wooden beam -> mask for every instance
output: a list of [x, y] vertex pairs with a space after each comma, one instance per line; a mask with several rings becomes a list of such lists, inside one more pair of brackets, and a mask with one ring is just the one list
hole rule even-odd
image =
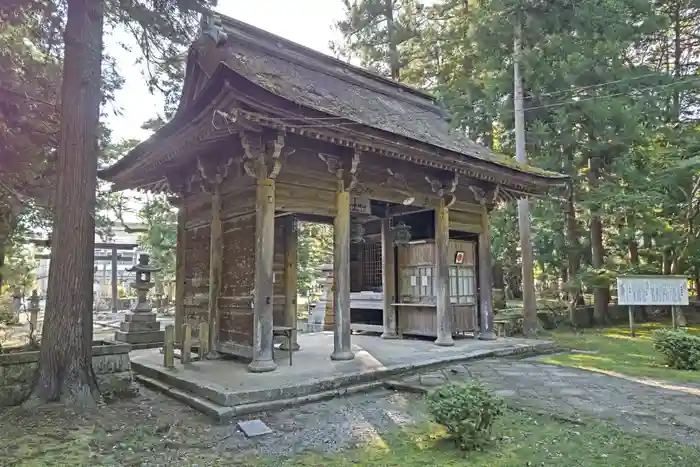
[[208, 347], [212, 353], [210, 357], [214, 358], [218, 355], [212, 349], [216, 349], [219, 335], [219, 308], [218, 303], [221, 287], [222, 259], [223, 252], [222, 237], [221, 206], [221, 183], [217, 181], [212, 184], [211, 205], [210, 250], [209, 293], [208, 315], [209, 321], [209, 340]]
[[258, 178], [257, 182], [256, 201], [256, 231], [254, 293], [253, 358], [248, 367], [251, 372], [259, 373], [273, 371], [277, 366], [274, 361], [273, 348], [273, 280], [274, 246], [275, 185], [275, 180], [268, 178]]
[[436, 275], [437, 333], [437, 337], [435, 344], [441, 346], [450, 346], [454, 345], [454, 341], [452, 337], [453, 319], [452, 314], [452, 306], [449, 299], [449, 266], [450, 262], [449, 253], [449, 208], [445, 205], [444, 198], [441, 205], [435, 212]]
[[492, 278], [492, 265], [491, 236], [488, 213], [485, 210], [482, 216], [482, 231], [479, 235], [478, 242], [478, 259], [479, 297], [480, 329], [479, 338], [485, 340], [492, 340], [496, 338], [493, 329], [493, 301]]
[[285, 239], [284, 282], [285, 307], [284, 318], [284, 325], [293, 328], [290, 342], [283, 342], [281, 348], [289, 351], [288, 344], [291, 344], [291, 350], [298, 350], [299, 346], [297, 336], [297, 291], [298, 284], [297, 263], [297, 255], [298, 233], [296, 229], [296, 221], [294, 217], [290, 215], [283, 218]]
[[383, 293], [383, 332], [381, 337], [385, 339], [394, 339], [398, 338], [397, 332], [396, 311], [393, 305], [396, 301], [396, 295], [395, 254], [395, 250], [389, 217], [381, 220], [382, 273]]

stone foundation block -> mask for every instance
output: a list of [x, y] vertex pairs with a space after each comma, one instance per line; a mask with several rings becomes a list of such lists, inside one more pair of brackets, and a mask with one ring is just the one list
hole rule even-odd
[[126, 313], [125, 318], [125, 322], [157, 322], [157, 317], [156, 313], [152, 312], [129, 312], [131, 313]]
[[159, 343], [164, 343], [164, 330], [135, 332], [125, 332], [120, 330], [115, 332], [115, 341], [124, 342], [132, 344]]
[[160, 330], [160, 322], [156, 321], [149, 322], [131, 321], [120, 322], [120, 330], [127, 333], [132, 332], [157, 331]]

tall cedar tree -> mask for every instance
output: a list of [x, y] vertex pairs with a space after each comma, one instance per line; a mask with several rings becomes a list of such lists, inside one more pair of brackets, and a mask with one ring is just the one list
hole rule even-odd
[[51, 264], [39, 366], [39, 378], [28, 404], [56, 401], [64, 401], [76, 405], [91, 406], [99, 394], [91, 363], [92, 333], [92, 288], [97, 168], [98, 134], [101, 94], [100, 90], [104, 1], [100, 0], [68, 0], [65, 38], [63, 82], [61, 90], [62, 102], [70, 104], [61, 106], [61, 137], [58, 154], [57, 190], [52, 241], [57, 247], [51, 249]]

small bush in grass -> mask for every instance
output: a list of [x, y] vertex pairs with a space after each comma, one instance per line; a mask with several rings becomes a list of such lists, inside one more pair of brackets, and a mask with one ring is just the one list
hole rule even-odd
[[690, 334], [684, 330], [662, 329], [653, 332], [652, 336], [653, 340], [653, 345], [656, 350], [663, 354], [668, 365], [672, 368], [684, 370], [696, 370], [700, 369], [700, 337]]
[[449, 384], [428, 393], [426, 397], [426, 404], [428, 410], [436, 422], [444, 426], [450, 438], [454, 440], [462, 450], [477, 450], [489, 441], [493, 423], [504, 413], [505, 403], [501, 397], [493, 394], [478, 382], [473, 382], [467, 385], [461, 384]]

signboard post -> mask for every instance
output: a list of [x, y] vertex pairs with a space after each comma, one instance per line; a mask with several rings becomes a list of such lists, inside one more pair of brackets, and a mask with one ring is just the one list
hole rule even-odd
[[643, 306], [656, 305], [672, 305], [672, 326], [676, 328], [676, 308], [683, 305], [688, 305], [688, 291], [687, 278], [683, 276], [653, 275], [643, 276], [618, 276], [617, 280], [618, 296], [618, 305], [627, 305], [629, 309], [630, 335], [635, 336], [632, 306], [639, 305]]

